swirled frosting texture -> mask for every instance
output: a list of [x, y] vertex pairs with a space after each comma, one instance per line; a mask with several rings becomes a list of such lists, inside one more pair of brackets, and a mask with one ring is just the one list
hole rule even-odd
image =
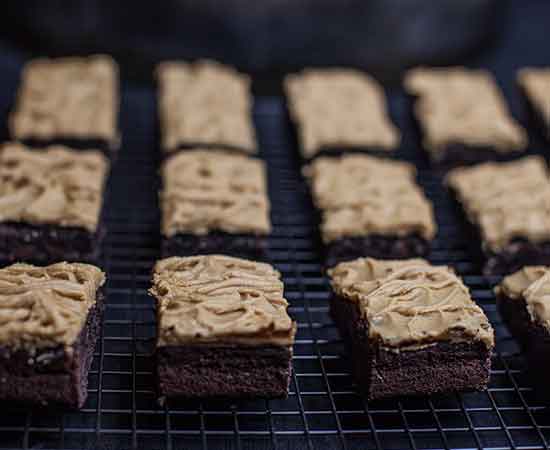
[[418, 97], [414, 107], [415, 114], [423, 130], [423, 144], [435, 160], [441, 159], [449, 143], [488, 147], [502, 153], [521, 150], [527, 146], [527, 135], [524, 129], [516, 123], [510, 114], [504, 99], [492, 75], [486, 70], [471, 70], [461, 67], [432, 69], [420, 68], [411, 70], [405, 77], [405, 88], [409, 93]]
[[383, 89], [375, 79], [364, 73], [347, 69], [327, 69], [323, 70], [306, 70], [301, 73], [287, 76], [285, 80], [285, 89], [291, 114], [298, 127], [302, 150], [304, 158], [309, 158], [322, 150], [343, 147], [373, 148], [379, 150], [394, 150], [400, 143], [400, 133], [388, 117], [385, 95]]
[[550, 330], [550, 268], [543, 266], [528, 266], [504, 278], [501, 283], [495, 290], [497, 294], [502, 295], [515, 300], [522, 300], [524, 301], [531, 320], [542, 325]]
[[9, 221], [22, 222], [39, 225], [46, 224], [68, 227], [68, 226], [81, 227], [93, 232], [97, 229], [103, 200], [103, 188], [109, 164], [100, 151], [76, 151], [60, 146], [52, 146], [45, 149], [30, 149], [18, 143], [9, 143], [0, 148], [0, 221]]
[[211, 61], [204, 60], [192, 64], [173, 62], [161, 63], [157, 69], [157, 76], [159, 84], [159, 111], [161, 122], [162, 144], [165, 151], [171, 151], [182, 145], [220, 145], [234, 147], [249, 153], [257, 153], [257, 147], [251, 115], [253, 101], [250, 91], [250, 81], [248, 77], [227, 66]]
[[518, 72], [517, 81], [519, 85], [523, 90], [528, 98], [534, 109], [538, 112], [545, 123], [547, 128], [546, 133], [550, 133], [550, 67], [542, 68], [523, 68]]
[[163, 236], [170, 237], [178, 233], [205, 234], [213, 230], [219, 230], [231, 233], [249, 233], [264, 235], [269, 233], [271, 226], [269, 215], [270, 203], [267, 195], [265, 167], [262, 161], [242, 155], [214, 150], [195, 150], [180, 152], [167, 160], [162, 169], [163, 189], [161, 193], [162, 223]]
[[44, 267], [38, 267], [26, 264], [16, 264], [0, 269], [0, 346], [15, 348], [45, 348], [59, 345], [70, 346], [75, 342], [85, 325], [88, 312], [95, 303], [98, 289], [104, 284], [105, 276], [101, 270], [92, 265], [76, 263], [59, 263]]
[[188, 343], [229, 342], [239, 342], [252, 345], [272, 344], [289, 346], [293, 343], [295, 332], [295, 325], [287, 314], [288, 303], [283, 296], [283, 284], [280, 279], [280, 274], [269, 265], [236, 258], [218, 255], [174, 257], [159, 261], [154, 268], [152, 294], [157, 299], [158, 309], [158, 346], [168, 346]]
[[39, 139], [46, 140], [60, 137], [102, 139], [110, 141], [117, 139], [118, 93], [118, 69], [116, 63], [110, 57], [103, 55], [81, 58], [37, 59], [28, 63], [23, 70], [20, 90], [19, 90], [15, 109], [12, 113], [9, 121], [11, 136], [17, 139]]
[[362, 316], [368, 323], [369, 336], [389, 347], [425, 344], [442, 341], [481, 341], [489, 348], [494, 347], [494, 333], [487, 318], [479, 306], [471, 299], [468, 289], [448, 266], [433, 266], [423, 259], [414, 259], [397, 261], [389, 260], [385, 261], [368, 258], [360, 258], [350, 262], [341, 263], [329, 271], [332, 286], [337, 296], [342, 300], [356, 303]]
[[322, 213], [321, 231], [324, 242], [330, 242], [343, 237], [363, 236], [374, 234], [400, 236], [416, 233], [428, 240], [435, 236], [436, 226], [432, 206], [416, 183], [415, 179], [416, 171], [411, 164], [383, 159], [365, 155], [346, 155], [341, 157], [319, 157], [305, 169], [304, 173], [309, 180], [315, 205]]
[[515, 238], [522, 238], [532, 242], [542, 242], [550, 239], [550, 182], [547, 166], [542, 157], [533, 156], [506, 163], [484, 163], [472, 167], [455, 169], [447, 175], [446, 182], [455, 192], [467, 214], [470, 221], [478, 226], [485, 246], [494, 252], [499, 252]]

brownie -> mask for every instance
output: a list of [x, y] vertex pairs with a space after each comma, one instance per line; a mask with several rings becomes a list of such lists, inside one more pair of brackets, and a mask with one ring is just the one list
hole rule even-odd
[[482, 162], [488, 160], [512, 159], [526, 149], [528, 141], [526, 132], [513, 118], [493, 76], [487, 70], [474, 70], [461, 67], [449, 68], [416, 68], [408, 72], [404, 81], [406, 91], [415, 98], [414, 114], [423, 135], [423, 145], [433, 162], [443, 167], [450, 167]]
[[257, 259], [265, 259], [267, 248], [267, 240], [271, 227], [269, 212], [270, 204], [267, 192], [265, 166], [263, 162], [255, 158], [218, 149], [202, 150], [194, 149], [176, 153], [163, 162], [161, 173], [163, 186], [160, 195], [160, 202], [162, 213], [162, 256], [189, 256], [199, 254], [213, 254], [220, 253]]
[[62, 260], [77, 261], [93, 261], [97, 259], [105, 231], [102, 220], [104, 186], [109, 166], [108, 159], [98, 150], [78, 151], [60, 146], [52, 146], [42, 149], [31, 149], [19, 143], [7, 143], [0, 148], [0, 260], [11, 262], [22, 260], [27, 262], [46, 263]]
[[524, 96], [531, 114], [530, 114], [540, 131], [547, 140], [550, 140], [550, 68], [546, 67], [529, 67], [518, 70], [517, 82]]
[[329, 271], [333, 293], [330, 304], [330, 311], [343, 339], [349, 348], [353, 372], [358, 388], [369, 400], [408, 395], [426, 395], [445, 392], [485, 389], [489, 380], [492, 350], [494, 346], [494, 333], [486, 316], [471, 298], [468, 289], [448, 266], [433, 266], [423, 259], [395, 260], [379, 260], [371, 258], [360, 258], [350, 262], [341, 263]]
[[79, 263], [58, 263], [43, 267], [17, 263], [0, 270], [0, 401], [42, 405], [61, 405], [74, 408], [82, 407], [87, 397], [88, 374], [92, 361], [95, 345], [100, 334], [102, 315], [104, 307], [101, 287], [106, 279], [104, 273], [95, 266]]
[[338, 157], [319, 156], [308, 166], [304, 167], [304, 174], [310, 181], [313, 200], [319, 213], [321, 237], [324, 244], [326, 256], [326, 265], [330, 267], [342, 261], [354, 259], [361, 256], [370, 256], [388, 259], [398, 259], [426, 255], [435, 236], [437, 227], [435, 221], [432, 206], [416, 182], [416, 170], [412, 164], [361, 154], [351, 154]]
[[526, 265], [550, 264], [550, 210], [549, 206], [550, 190], [550, 182], [547, 164], [541, 156], [530, 156], [511, 162], [488, 162], [465, 168], [457, 168], [448, 173], [444, 182], [451, 188], [470, 223], [474, 228], [486, 259], [484, 271], [490, 275], [510, 273]]
[[253, 99], [250, 90], [251, 79], [232, 68], [213, 61], [204, 60], [193, 63], [173, 62], [164, 62], [159, 65], [156, 72], [159, 88], [158, 98], [162, 147], [165, 152], [171, 152], [182, 147], [224, 147], [250, 154], [258, 152], [252, 119]]
[[120, 137], [118, 129], [119, 94], [118, 67], [113, 59], [105, 55], [96, 55], [87, 57], [77, 57], [50, 59], [44, 58], [32, 60], [26, 64], [23, 70], [15, 104], [9, 118], [9, 130], [12, 139], [20, 141], [28, 145], [41, 147], [54, 144], [66, 145], [76, 149], [98, 148], [105, 152], [107, 156], [114, 157], [120, 144]]
[[220, 255], [202, 255], [189, 257], [174, 257], [162, 260], [155, 265], [151, 293], [157, 300], [157, 327], [156, 356], [160, 398], [178, 396], [191, 398], [214, 397], [285, 397], [288, 393], [291, 370], [292, 347], [297, 326], [286, 313], [288, 304], [283, 295], [283, 286], [279, 273], [268, 264]]
[[547, 361], [550, 354], [550, 317], [548, 305], [548, 292], [550, 292], [550, 270], [548, 266], [527, 266], [506, 277], [502, 281], [495, 289], [498, 310], [511, 333], [521, 346], [522, 351], [528, 362], [529, 375], [535, 383], [543, 387], [548, 394], [548, 379], [550, 372]]
[[321, 153], [340, 152], [344, 149], [359, 151], [382, 152], [387, 153], [399, 147], [400, 133], [391, 121], [388, 115], [384, 90], [376, 80], [365, 73], [350, 69], [309, 69], [300, 73], [287, 76], [284, 83], [290, 114], [296, 125], [303, 158], [307, 160]]

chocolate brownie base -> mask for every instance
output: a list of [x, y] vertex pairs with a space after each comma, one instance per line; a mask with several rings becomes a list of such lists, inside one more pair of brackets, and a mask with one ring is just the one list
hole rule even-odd
[[74, 150], [81, 151], [96, 149], [104, 153], [104, 155], [112, 161], [116, 161], [119, 151], [121, 142], [120, 138], [112, 142], [101, 139], [58, 138], [45, 140], [32, 138], [26, 138], [20, 140], [21, 143], [31, 148], [37, 148], [41, 149], [49, 146], [58, 145], [64, 146]]
[[77, 340], [68, 352], [61, 346], [53, 348], [40, 349], [34, 353], [22, 349], [14, 351], [5, 347], [0, 347], [0, 401], [9, 402], [28, 404], [55, 405], [77, 408], [81, 408], [87, 398], [88, 373], [90, 369], [97, 340], [100, 335], [102, 318], [104, 307], [102, 294], [98, 292], [98, 296], [95, 306], [89, 311], [86, 323]]
[[408, 395], [425, 395], [453, 391], [477, 391], [485, 389], [489, 380], [491, 360], [491, 352], [481, 342], [464, 343], [440, 342], [412, 350], [400, 351], [385, 348], [369, 339], [368, 323], [360, 317], [357, 305], [336, 296], [331, 299], [330, 309], [332, 316], [343, 338], [350, 347], [353, 373], [359, 389], [369, 400]]
[[493, 148], [486, 146], [481, 146], [467, 145], [459, 143], [449, 143], [441, 153], [440, 158], [436, 159], [432, 158], [432, 162], [436, 164], [441, 168], [446, 169], [450, 169], [456, 167], [476, 164], [489, 161], [501, 162], [513, 160], [525, 154], [526, 152], [518, 151], [502, 153]]
[[430, 243], [423, 238], [417, 235], [412, 235], [401, 237], [397, 237], [377, 235], [371, 235], [363, 237], [349, 237], [336, 240], [325, 245], [325, 263], [327, 267], [332, 267], [341, 262], [347, 261], [366, 256], [382, 259], [402, 259], [427, 256], [430, 250]]
[[179, 256], [188, 256], [214, 254], [223, 254], [229, 256], [239, 257], [256, 260], [265, 260], [267, 255], [268, 247], [268, 242], [267, 237], [243, 234], [231, 234], [223, 232], [211, 232], [205, 235], [179, 234], [169, 238], [162, 238], [161, 249], [162, 257]]
[[373, 156], [390, 159], [394, 156], [396, 150], [384, 150], [378, 147], [371, 147], [365, 146], [361, 147], [357, 146], [340, 146], [338, 147], [323, 147], [315, 154], [308, 158], [303, 158], [303, 163], [308, 164], [320, 157], [339, 157], [351, 154], [360, 154]]
[[287, 396], [290, 380], [292, 351], [289, 347], [269, 345], [260, 346], [197, 344], [179, 347], [161, 347], [157, 349], [157, 371], [160, 395], [167, 397], [201, 398], [206, 397], [255, 397], [274, 398]]
[[523, 239], [516, 239], [509, 243], [500, 253], [486, 252], [486, 262], [484, 268], [485, 275], [504, 275], [515, 272], [525, 266], [538, 265], [550, 265], [550, 242], [533, 243]]
[[184, 143], [181, 143], [173, 147], [163, 149], [161, 156], [162, 161], [166, 161], [180, 152], [202, 150], [223, 150], [237, 155], [256, 156], [257, 153], [237, 146], [221, 143], [217, 144], [213, 143], [207, 143], [195, 142], [193, 143], [188, 142]]
[[100, 226], [94, 234], [82, 228], [76, 227], [65, 227], [50, 225], [35, 225], [13, 222], [0, 223], [0, 262], [12, 262], [23, 261], [41, 264], [62, 261], [95, 262], [99, 256], [101, 243], [106, 233], [104, 227]]
[[496, 299], [498, 311], [513, 337], [517, 340], [528, 363], [528, 375], [535, 386], [550, 399], [550, 393], [548, 389], [548, 380], [550, 376], [550, 367], [547, 361], [550, 354], [550, 333], [544, 326], [532, 321], [527, 309], [524, 299], [512, 299], [503, 294], [499, 294]]

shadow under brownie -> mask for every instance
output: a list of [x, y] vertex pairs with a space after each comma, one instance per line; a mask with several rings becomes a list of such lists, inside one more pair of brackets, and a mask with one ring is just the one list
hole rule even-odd
[[59, 263], [44, 267], [37, 267], [26, 264], [15, 264], [0, 270], [0, 401], [43, 405], [60, 405], [77, 408], [82, 406], [87, 396], [88, 372], [90, 368], [96, 343], [100, 333], [104, 302], [101, 287], [105, 280], [104, 274], [94, 266], [77, 263]]
[[487, 275], [494, 275], [510, 273], [526, 265], [550, 264], [550, 215], [548, 205], [550, 194], [550, 180], [546, 163], [542, 157], [530, 156], [515, 161], [502, 163], [483, 163], [471, 167], [455, 169], [449, 172], [445, 180], [446, 185], [451, 189], [468, 220], [477, 233], [486, 260], [484, 270]]
[[64, 147], [54, 146], [43, 149], [32, 149], [16, 143], [7, 143], [0, 150], [0, 259], [11, 262], [20, 261], [44, 263], [62, 260], [77, 261], [93, 261], [97, 259], [105, 232], [103, 224], [103, 202], [105, 181], [109, 168], [108, 160], [98, 150], [78, 151]]
[[340, 262], [363, 256], [369, 256], [390, 259], [397, 259], [428, 255], [437, 228], [432, 206], [416, 183], [416, 170], [410, 163], [379, 158], [370, 155], [350, 154], [339, 157], [317, 157], [314, 162], [304, 168], [304, 174], [310, 182], [313, 201], [318, 211], [321, 237], [324, 242], [326, 267], [330, 267]]
[[342, 337], [350, 348], [353, 371], [359, 390], [370, 400], [405, 395], [424, 395], [442, 392], [485, 389], [489, 379], [492, 350], [494, 346], [493, 331], [484, 313], [471, 298], [467, 288], [447, 266], [432, 266], [422, 259], [396, 260], [378, 260], [370, 258], [360, 258], [353, 261], [339, 264], [329, 272], [334, 293], [330, 305], [330, 310]]
[[114, 160], [120, 146], [120, 135], [118, 130], [119, 94], [118, 66], [112, 58], [106, 55], [95, 55], [87, 57], [47, 58], [33, 59], [24, 66], [15, 104], [9, 118], [9, 129], [11, 138], [32, 147], [43, 147], [51, 145], [64, 145], [79, 151], [94, 148], [103, 151], [108, 157]]
[[267, 192], [265, 166], [263, 162], [258, 159], [222, 150], [194, 150], [181, 151], [164, 161], [161, 172], [163, 186], [160, 195], [160, 201], [162, 213], [162, 253], [163, 257], [174, 256], [189, 256], [199, 254], [215, 254], [219, 253], [256, 259], [265, 259], [267, 248], [267, 238], [271, 229], [270, 216], [270, 204]]
[[159, 261], [154, 268], [152, 294], [157, 300], [157, 320], [158, 328], [156, 354], [160, 397], [285, 397], [288, 393], [291, 369], [292, 347], [297, 326], [286, 313], [288, 304], [283, 296], [283, 287], [279, 273], [267, 264], [220, 255], [173, 257]]

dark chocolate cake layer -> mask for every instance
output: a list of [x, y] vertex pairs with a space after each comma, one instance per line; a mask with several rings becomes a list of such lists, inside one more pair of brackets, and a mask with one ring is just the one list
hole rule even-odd
[[95, 306], [88, 312], [86, 323], [77, 340], [67, 352], [62, 346], [46, 349], [41, 349], [32, 353], [26, 350], [18, 350], [14, 352], [5, 347], [0, 347], [0, 400], [8, 402], [49, 405], [60, 405], [75, 408], [82, 407], [87, 397], [88, 373], [91, 365], [96, 344], [101, 332], [104, 303], [103, 293], [98, 293]]
[[221, 345], [191, 345], [179, 347], [160, 347], [157, 351], [157, 370], [160, 394], [164, 396], [199, 397], [287, 397], [291, 370], [291, 362], [292, 351], [289, 347], [269, 345], [261, 346]]
[[78, 151], [86, 151], [92, 149], [100, 150], [104, 155], [112, 161], [116, 161], [118, 153], [121, 143], [120, 138], [113, 142], [100, 139], [85, 138], [87, 139], [61, 137], [60, 138], [48, 139], [44, 140], [32, 138], [22, 139], [21, 142], [25, 145], [31, 148], [45, 148], [45, 147], [58, 145], [65, 146]]
[[162, 238], [161, 251], [163, 257], [178, 256], [186, 256], [214, 254], [223, 254], [231, 256], [253, 259], [265, 260], [268, 252], [268, 240], [265, 236], [260, 236], [241, 234], [236, 235], [219, 231], [213, 231], [205, 235], [179, 234], [169, 238]]
[[331, 314], [338, 327], [341, 334], [351, 348], [351, 357], [354, 375], [359, 389], [371, 400], [404, 395], [427, 395], [442, 392], [476, 390], [486, 389], [490, 374], [491, 352], [480, 342], [462, 343], [439, 342], [413, 350], [386, 349], [380, 346], [378, 342], [369, 339], [368, 323], [360, 318], [357, 307], [343, 298], [334, 297], [330, 304]]
[[401, 259], [426, 256], [430, 251], [430, 243], [423, 238], [417, 235], [413, 235], [400, 237], [396, 237], [377, 235], [369, 235], [371, 236], [342, 238], [332, 242], [325, 244], [325, 259], [327, 267], [331, 267], [341, 262], [352, 260], [361, 257], [366, 256], [383, 259]]
[[94, 234], [82, 228], [76, 227], [66, 227], [50, 225], [33, 225], [14, 222], [0, 223], [0, 260], [7, 262], [25, 261], [39, 263], [45, 263], [59, 261], [78, 261], [93, 262], [97, 260], [100, 250], [100, 245], [106, 233], [105, 229], [100, 225]]

